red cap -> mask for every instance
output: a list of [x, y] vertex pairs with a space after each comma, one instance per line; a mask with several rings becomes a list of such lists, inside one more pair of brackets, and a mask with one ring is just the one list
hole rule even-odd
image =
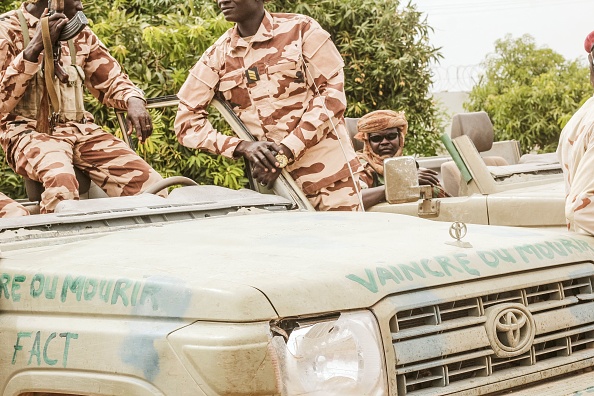
[[586, 52], [590, 53], [594, 44], [594, 31], [590, 33], [589, 33], [586, 38], [584, 42], [584, 48], [586, 51]]

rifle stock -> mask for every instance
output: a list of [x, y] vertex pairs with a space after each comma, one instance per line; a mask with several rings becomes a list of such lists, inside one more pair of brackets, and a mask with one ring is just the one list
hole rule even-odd
[[48, 10], [51, 12], [60, 12], [60, 13], [64, 12], [64, 0], [48, 0]]

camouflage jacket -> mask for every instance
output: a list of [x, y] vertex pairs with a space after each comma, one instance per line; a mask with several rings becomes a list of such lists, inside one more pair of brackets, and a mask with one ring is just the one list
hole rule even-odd
[[312, 18], [297, 14], [271, 14], [267, 11], [257, 33], [247, 41], [239, 36], [237, 27], [230, 29], [209, 48], [191, 70], [179, 93], [180, 102], [175, 128], [179, 141], [185, 146], [204, 149], [231, 158], [240, 139], [226, 136], [215, 130], [207, 119], [207, 107], [217, 91], [222, 94], [256, 139], [282, 143], [293, 152], [295, 162], [287, 166], [288, 170], [307, 195], [350, 175], [337, 135], [344, 146], [346, 157], [356, 173], [361, 166], [356, 156], [344, 124], [343, 116], [346, 106], [344, 87], [343, 61], [327, 32]]
[[588, 100], [572, 117], [561, 132], [557, 152], [564, 176], [566, 196], [565, 209], [565, 214], [567, 221], [568, 229], [574, 231], [585, 231], [594, 235], [594, 153], [592, 149], [594, 145], [594, 97]]
[[[36, 125], [35, 120], [16, 115], [13, 112], [26, 91], [30, 83], [41, 69], [42, 55], [36, 63], [23, 59], [24, 41], [16, 9], [0, 16], [0, 139], [4, 142], [12, 137], [26, 130], [35, 129]], [[145, 98], [143, 92], [132, 83], [126, 74], [122, 72], [120, 65], [109, 53], [107, 49], [93, 32], [87, 27], [73, 40], [76, 51], [76, 63], [83, 69], [85, 76], [85, 87], [106, 106], [126, 109], [128, 98], [133, 97]], [[101, 128], [92, 122], [93, 118], [91, 114], [85, 112], [85, 117], [90, 121], [85, 124], [79, 124], [72, 122], [56, 127], [76, 127], [83, 133]], [[34, 34], [39, 20], [28, 12], [23, 4], [21, 8], [28, 25], [30, 38]], [[72, 64], [68, 45], [62, 42], [61, 55], [61, 61], [64, 66]]]

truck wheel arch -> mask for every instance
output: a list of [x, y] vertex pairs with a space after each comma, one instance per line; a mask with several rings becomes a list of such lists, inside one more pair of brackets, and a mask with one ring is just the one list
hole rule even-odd
[[136, 377], [131, 376], [69, 370], [26, 370], [18, 373], [8, 380], [7, 384], [3, 391], [2, 396], [55, 396], [67, 394], [71, 396], [76, 395], [105, 395], [124, 394], [132, 396], [147, 396], [164, 395], [161, 391], [149, 383]]

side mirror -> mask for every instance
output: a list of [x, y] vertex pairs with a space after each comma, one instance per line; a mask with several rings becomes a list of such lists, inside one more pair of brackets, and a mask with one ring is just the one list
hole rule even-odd
[[420, 190], [417, 171], [416, 162], [413, 157], [407, 156], [403, 156], [385, 159], [384, 164], [385, 192], [387, 202], [393, 204], [418, 201], [420, 196]]
[[413, 157], [407, 156], [402, 157], [388, 158], [384, 162], [385, 193], [387, 202], [391, 204], [396, 204], [421, 201], [418, 204], [418, 216], [426, 218], [438, 217], [440, 212], [440, 201], [436, 199], [432, 199], [432, 187], [427, 185], [420, 186], [418, 182], [418, 176], [416, 162]]

